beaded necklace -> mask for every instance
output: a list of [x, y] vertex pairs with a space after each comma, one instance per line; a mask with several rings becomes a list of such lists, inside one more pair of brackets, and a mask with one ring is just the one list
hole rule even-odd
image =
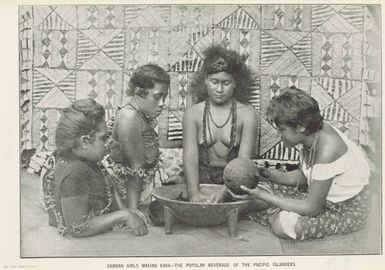
[[205, 105], [205, 106], [203, 114], [203, 135], [205, 154], [206, 160], [208, 165], [210, 165], [208, 150], [207, 131], [208, 131], [210, 139], [210, 141], [212, 141], [212, 137], [210, 125], [210, 118], [214, 124], [217, 128], [221, 128], [225, 126], [229, 121], [231, 115], [231, 121], [230, 142], [229, 149], [225, 155], [220, 155], [214, 150], [218, 157], [223, 158], [227, 156], [228, 158], [228, 155], [234, 146], [235, 142], [236, 133], [237, 117], [237, 105], [235, 99], [232, 99], [232, 102], [230, 110], [229, 115], [224, 125], [220, 126], [216, 125], [211, 115], [210, 107], [210, 103], [206, 98]]
[[209, 116], [211, 121], [214, 125], [214, 126], [218, 128], [222, 128], [227, 125], [228, 121], [229, 121], [231, 116], [232, 116], [232, 107], [234, 106], [234, 102], [232, 102], [231, 108], [230, 108], [228, 116], [225, 122], [221, 125], [219, 125], [215, 122], [210, 109], [210, 103], [208, 103], [208, 108]]

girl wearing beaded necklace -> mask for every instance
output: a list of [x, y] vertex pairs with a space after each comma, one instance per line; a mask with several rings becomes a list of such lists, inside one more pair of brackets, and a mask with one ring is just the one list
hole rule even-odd
[[120, 224], [128, 226], [137, 235], [147, 234], [147, 229], [141, 217], [134, 211], [122, 207], [120, 199], [116, 194], [112, 184], [99, 163], [107, 152], [106, 144], [108, 136], [107, 129], [104, 119], [105, 112], [102, 105], [89, 98], [76, 101], [62, 112], [56, 131], [55, 141], [57, 148], [55, 155], [50, 159], [56, 164], [53, 170], [48, 173], [44, 181], [44, 197], [49, 215], [49, 224], [58, 228], [60, 235], [70, 234], [75, 237], [87, 237], [102, 233]]
[[[256, 221], [270, 223], [273, 233], [279, 237], [297, 239], [321, 238], [333, 234], [342, 234], [358, 230], [363, 228], [368, 212], [368, 187], [370, 172], [368, 163], [362, 150], [350, 140], [338, 129], [324, 122], [319, 109], [317, 101], [300, 89], [294, 88], [287, 88], [282, 90], [280, 95], [273, 97], [267, 110], [267, 117], [272, 124], [276, 126], [284, 143], [290, 147], [302, 145], [301, 162], [297, 170], [286, 172], [265, 169], [261, 172], [265, 179], [272, 186], [273, 194], [264, 191], [259, 188], [253, 189], [242, 188], [249, 194], [244, 196], [232, 196], [239, 199], [257, 198], [270, 203], [272, 207], [255, 215]], [[304, 187], [301, 193], [299, 187]]]
[[248, 101], [248, 93], [251, 82], [250, 73], [241, 56], [235, 51], [227, 50], [221, 46], [211, 46], [204, 51], [205, 59], [201, 68], [192, 81], [191, 87], [197, 97], [197, 103], [186, 110], [183, 121], [183, 129], [184, 169], [188, 192], [189, 200], [196, 202], [208, 201], [215, 202], [223, 200], [226, 193], [225, 185], [217, 194], [203, 194], [199, 188], [199, 183], [208, 183], [223, 184], [223, 170], [229, 160], [239, 157], [252, 158], [256, 137], [258, 123], [255, 111], [250, 107], [245, 105]]
[[130, 77], [128, 94], [131, 98], [127, 105], [120, 109], [116, 114], [112, 129], [110, 149], [111, 154], [106, 160], [106, 166], [109, 172], [112, 176], [122, 198], [127, 207], [131, 209], [137, 209], [142, 206], [146, 209], [151, 201], [151, 194], [154, 188], [161, 185], [161, 179], [159, 167], [159, 159], [160, 155], [158, 138], [158, 134], [154, 129], [157, 124], [156, 119], [160, 114], [165, 104], [165, 100], [168, 94], [170, 79], [169, 75], [160, 67], [154, 64], [147, 64], [137, 68]]

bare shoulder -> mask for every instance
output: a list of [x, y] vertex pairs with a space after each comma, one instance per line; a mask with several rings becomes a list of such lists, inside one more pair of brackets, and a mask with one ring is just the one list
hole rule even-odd
[[141, 118], [140, 113], [135, 110], [130, 109], [126, 107], [124, 107], [117, 112], [115, 121], [117, 125], [117, 126], [126, 127], [136, 127], [140, 126], [142, 121]]
[[204, 102], [200, 102], [200, 103], [195, 104], [188, 108], [186, 110], [183, 117], [184, 121], [194, 121], [200, 119], [201, 114], [202, 115], [204, 108]]
[[329, 125], [325, 124], [321, 132], [321, 135], [319, 140], [319, 144], [317, 158], [317, 163], [325, 164], [330, 163], [335, 161], [342, 156], [348, 151], [347, 146], [344, 141], [334, 129]]
[[255, 110], [251, 107], [237, 101], [237, 111], [239, 118], [244, 120], [247, 121], [254, 121], [256, 118], [257, 120], [257, 114]]

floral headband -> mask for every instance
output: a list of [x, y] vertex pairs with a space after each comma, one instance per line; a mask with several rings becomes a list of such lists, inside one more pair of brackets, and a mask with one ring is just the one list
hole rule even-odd
[[209, 68], [210, 72], [216, 73], [219, 72], [228, 71], [229, 67], [228, 63], [223, 59], [225, 58], [219, 57]]

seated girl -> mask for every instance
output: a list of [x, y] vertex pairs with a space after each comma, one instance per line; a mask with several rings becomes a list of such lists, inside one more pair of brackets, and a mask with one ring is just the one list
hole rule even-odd
[[[242, 187], [249, 195], [240, 196], [232, 195], [236, 198], [241, 199], [255, 198], [265, 201], [274, 206], [256, 216], [259, 221], [267, 221], [271, 224], [272, 232], [279, 237], [297, 239], [321, 238], [333, 234], [344, 234], [364, 228], [369, 206], [367, 186], [369, 182], [370, 171], [368, 163], [362, 150], [337, 128], [323, 122], [317, 101], [303, 91], [295, 88], [287, 88], [282, 90], [280, 95], [273, 97], [267, 110], [267, 117], [272, 124], [276, 126], [284, 143], [290, 147], [302, 145], [301, 158], [299, 169], [288, 172], [264, 169], [261, 174], [273, 189], [273, 194], [265, 191], [260, 188], [250, 189]], [[290, 191], [281, 185], [297, 187]], [[303, 187], [307, 192], [299, 193], [298, 188]]]
[[168, 94], [168, 90], [170, 82], [170, 76], [160, 67], [153, 64], [149, 64], [138, 67], [133, 73], [129, 82], [128, 95], [131, 96], [131, 101], [118, 111], [115, 117], [112, 129], [112, 143], [110, 147], [111, 154], [106, 161], [109, 172], [113, 177], [119, 192], [126, 206], [131, 209], [137, 209], [142, 205], [145, 209], [150, 204], [152, 191], [161, 184], [162, 179], [159, 166], [160, 151], [159, 148], [158, 133], [154, 130], [157, 124], [156, 118], [159, 116], [165, 104], [165, 100]]
[[75, 102], [62, 112], [57, 128], [55, 142], [57, 147], [55, 171], [52, 178], [46, 178], [46, 187], [45, 198], [49, 214], [49, 225], [57, 227], [61, 235], [68, 233], [75, 237], [87, 237], [102, 233], [119, 224], [124, 224], [131, 228], [136, 235], [142, 235], [147, 234], [147, 228], [142, 217], [132, 210], [126, 209], [122, 205], [105, 173], [98, 165], [106, 153], [105, 143], [108, 137], [104, 116], [105, 112], [102, 106], [91, 99], [82, 99]]
[[223, 200], [227, 190], [225, 186], [216, 194], [203, 194], [199, 188], [199, 183], [223, 184], [223, 169], [229, 161], [237, 157], [252, 158], [256, 140], [257, 126], [257, 116], [254, 110], [247, 105], [249, 88], [251, 81], [250, 73], [241, 56], [235, 51], [227, 50], [220, 46], [211, 46], [204, 52], [205, 58], [201, 68], [191, 85], [198, 98], [198, 103], [186, 110], [183, 121], [183, 128], [184, 170], [188, 191], [189, 200], [195, 202], [209, 201], [216, 202]]

